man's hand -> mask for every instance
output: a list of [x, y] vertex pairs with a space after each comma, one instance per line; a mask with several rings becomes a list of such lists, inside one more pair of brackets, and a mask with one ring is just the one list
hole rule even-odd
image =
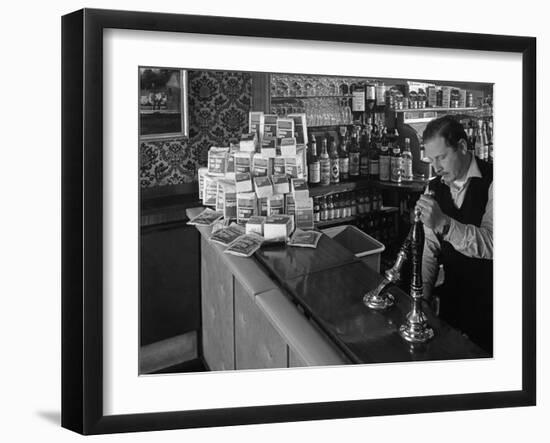
[[420, 197], [416, 205], [421, 211], [420, 218], [423, 224], [429, 228], [437, 232], [441, 232], [445, 224], [449, 222], [449, 217], [443, 213], [439, 205], [432, 196], [423, 194]]

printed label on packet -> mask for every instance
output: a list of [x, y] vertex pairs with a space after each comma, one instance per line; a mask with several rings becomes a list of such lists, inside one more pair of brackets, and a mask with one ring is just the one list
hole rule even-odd
[[239, 237], [231, 243], [228, 247], [224, 252], [230, 254], [242, 257], [249, 257], [255, 253], [260, 247], [264, 240], [260, 235], [252, 233], [250, 234], [246, 234]]

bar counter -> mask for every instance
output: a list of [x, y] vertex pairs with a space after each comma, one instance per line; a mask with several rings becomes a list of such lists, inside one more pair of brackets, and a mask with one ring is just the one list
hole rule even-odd
[[[411, 298], [396, 286], [389, 288], [396, 301], [395, 306], [385, 311], [373, 311], [362, 303], [363, 295], [381, 282], [382, 277], [337, 242], [325, 235], [321, 237], [316, 249], [288, 247], [284, 245], [265, 245], [251, 258], [242, 258], [223, 253], [223, 247], [209, 242], [210, 228], [198, 227], [201, 237], [202, 325], [202, 352], [211, 369], [238, 369], [272, 367], [313, 366], [358, 363], [373, 363], [480, 358], [485, 358], [489, 355], [457, 331], [433, 314], [426, 304], [425, 309], [430, 325], [434, 328], [435, 338], [423, 345], [412, 345], [401, 338], [398, 331], [411, 307]], [[203, 207], [186, 210], [190, 218], [200, 213]]]

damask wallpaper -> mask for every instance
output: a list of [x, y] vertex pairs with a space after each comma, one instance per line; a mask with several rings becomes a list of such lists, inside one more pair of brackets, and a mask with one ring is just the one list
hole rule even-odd
[[242, 132], [246, 132], [248, 125], [248, 115], [251, 104], [251, 78], [249, 73], [210, 71], [189, 71], [188, 76], [189, 137], [166, 140], [149, 140], [140, 142], [140, 187], [145, 188], [196, 182], [198, 167], [206, 166], [208, 149], [212, 146], [229, 146], [229, 142], [235, 142], [239, 140]]

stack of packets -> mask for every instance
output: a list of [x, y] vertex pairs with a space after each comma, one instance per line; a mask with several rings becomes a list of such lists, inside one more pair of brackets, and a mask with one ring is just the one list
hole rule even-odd
[[259, 216], [268, 217], [283, 215], [290, 216], [291, 233], [295, 226], [305, 230], [313, 228], [313, 201], [309, 196], [307, 184], [307, 168], [306, 155], [307, 133], [305, 114], [291, 114], [284, 118], [279, 118], [273, 114], [265, 114], [261, 112], [249, 112], [249, 133], [243, 134], [239, 143], [226, 147], [210, 147], [208, 154], [208, 167], [198, 169], [199, 191], [203, 205], [210, 207], [221, 213], [226, 220], [235, 220], [242, 225], [247, 224], [251, 217]]
[[287, 243], [290, 246], [299, 247], [316, 248], [318, 242], [320, 238], [323, 234], [320, 232], [311, 230], [307, 231], [296, 229], [296, 230]]

